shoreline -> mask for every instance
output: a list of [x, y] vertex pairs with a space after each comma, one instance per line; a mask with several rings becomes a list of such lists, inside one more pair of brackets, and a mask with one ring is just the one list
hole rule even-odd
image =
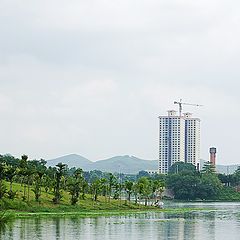
[[13, 218], [17, 218], [46, 217], [77, 217], [81, 218], [96, 217], [103, 217], [120, 216], [138, 214], [146, 214], [152, 212], [158, 213], [177, 214], [181, 214], [193, 212], [208, 211], [215, 211], [215, 209], [207, 208], [173, 208], [161, 209], [155, 208], [157, 209], [140, 209], [112, 210], [93, 210], [77, 211], [49, 212], [23, 212], [14, 210], [10, 210], [6, 211], [6, 214], [10, 214]]
[[[163, 209], [157, 207], [140, 205], [128, 204], [124, 204], [123, 202], [119, 205], [115, 203], [114, 205], [108, 204], [102, 206], [98, 205], [102, 202], [93, 203], [91, 206], [84, 205], [84, 206], [79, 205], [75, 206], [61, 204], [58, 206], [54, 205], [48, 206], [44, 204], [42, 205], [27, 205], [26, 209], [20, 206], [13, 208], [3, 209], [6, 211], [6, 215], [12, 215], [13, 218], [19, 218], [54, 217], [65, 217], [69, 216], [82, 218], [87, 217], [106, 217], [126, 215], [139, 214], [145, 214], [151, 212], [161, 213], [172, 214], [180, 215], [185, 213], [205, 211], [213, 211], [217, 210], [210, 206], [207, 208], [208, 203], [240, 203], [239, 201], [223, 201], [215, 200], [201, 201], [197, 200], [193, 201], [186, 201], [168, 200], [163, 202], [167, 203], [165, 204]], [[191, 205], [195, 203], [206, 204], [206, 206], [192, 207], [195, 205]], [[185, 204], [187, 205], [182, 207], [176, 203]], [[188, 208], [187, 204], [190, 205]]]

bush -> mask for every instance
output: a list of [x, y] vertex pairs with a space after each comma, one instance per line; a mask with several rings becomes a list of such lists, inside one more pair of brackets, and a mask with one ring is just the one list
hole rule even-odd
[[0, 198], [1, 200], [4, 196], [7, 190], [6, 186], [5, 185], [1, 180], [0, 182]]
[[239, 201], [240, 199], [240, 193], [236, 191], [233, 187], [223, 187], [219, 195], [219, 200], [232, 201]]
[[8, 194], [8, 198], [14, 200], [12, 199], [16, 198], [17, 194], [17, 191], [8, 191], [7, 194]]

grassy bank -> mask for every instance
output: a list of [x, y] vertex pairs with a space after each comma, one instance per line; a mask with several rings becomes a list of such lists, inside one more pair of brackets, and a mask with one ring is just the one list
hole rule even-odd
[[211, 211], [215, 211], [214, 209], [198, 208], [181, 208], [163, 209], [151, 208], [149, 209], [143, 208], [141, 209], [136, 209], [114, 210], [91, 210], [87, 211], [69, 212], [59, 212], [61, 211], [55, 212], [27, 212], [12, 210], [8, 211], [8, 214], [12, 216], [10, 217], [17, 218], [24, 218], [29, 217], [33, 218], [44, 217], [76, 217], [80, 218], [91, 217], [91, 218], [96, 217], [100, 217], [121, 216], [126, 216], [143, 214], [147, 214], [152, 212], [157, 213], [164, 213], [168, 215], [168, 216], [183, 217], [187, 215], [185, 214], [190, 214], [195, 212], [206, 211], [210, 212]]
[[63, 201], [59, 204], [54, 204], [49, 200], [44, 199], [39, 203], [33, 200], [24, 202], [24, 201], [17, 199], [12, 200], [4, 199], [0, 201], [1, 208], [5, 210], [14, 210], [28, 212], [76, 212], [81, 211], [104, 210], [136, 210], [151, 209], [154, 207], [147, 207], [137, 204], [137, 205], [130, 203], [126, 203], [125, 201], [113, 200], [109, 202], [105, 201], [101, 196], [98, 201], [93, 201], [89, 196], [84, 200], [80, 200], [77, 204], [73, 206], [70, 204]]
[[16, 199], [12, 200], [5, 197], [0, 200], [0, 208], [3, 210], [10, 210], [15, 212], [42, 213], [69, 213], [73, 212], [73, 213], [93, 211], [124, 211], [131, 210], [135, 211], [137, 210], [141, 211], [143, 210], [156, 209], [153, 207], [146, 207], [142, 205], [130, 203], [126, 201], [122, 200], [116, 200], [112, 199], [109, 201], [108, 197], [99, 196], [97, 201], [93, 201], [91, 195], [87, 194], [84, 200], [80, 199], [76, 205], [70, 205], [70, 196], [68, 192], [64, 191], [62, 192], [62, 196], [60, 204], [53, 204], [52, 200], [54, 196], [52, 192], [45, 192], [43, 188], [40, 202], [35, 201], [33, 190], [29, 192], [29, 200], [22, 201], [23, 193], [23, 188], [20, 184], [14, 183], [13, 186], [13, 191], [17, 192]]
[[60, 204], [55, 205], [52, 201], [53, 197], [54, 197], [52, 192], [46, 192], [42, 189], [41, 202], [36, 202], [34, 198], [34, 194], [31, 190], [29, 193], [29, 201], [25, 200], [25, 201], [22, 200], [23, 194], [23, 187], [19, 184], [13, 183], [13, 191], [17, 191], [17, 197], [13, 200], [6, 198], [6, 197], [0, 200], [0, 204], [1, 210], [6, 211], [11, 214], [15, 217], [32, 217], [67, 216], [90, 217], [105, 216], [137, 214], [146, 213], [150, 211], [163, 212], [171, 214], [183, 214], [195, 211], [201, 211], [207, 209], [189, 208], [175, 208], [161, 209], [154, 207], [148, 206], [146, 207], [142, 205], [138, 204], [130, 203], [126, 201], [122, 200], [123, 201], [111, 199], [109, 202], [109, 199], [103, 196], [99, 196], [98, 201], [93, 201], [91, 195], [86, 195], [86, 200], [79, 200], [77, 204], [74, 206], [70, 204], [70, 196], [68, 192], [62, 191], [62, 198]]

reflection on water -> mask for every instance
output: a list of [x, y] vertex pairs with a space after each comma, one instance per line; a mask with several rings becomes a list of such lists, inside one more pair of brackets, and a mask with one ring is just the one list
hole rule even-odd
[[[204, 203], [184, 204], [175, 204], [175, 206], [182, 208], [189, 207], [204, 208], [207, 210], [181, 214], [175, 214], [154, 212], [139, 214], [134, 214], [122, 216], [87, 218], [71, 217], [56, 217], [52, 218], [48, 217], [34, 218], [27, 218], [17, 219], [6, 228], [0, 230], [0, 240], [23, 239], [37, 239], [41, 240], [62, 239], [82, 239], [86, 240], [124, 239], [130, 240], [135, 239], [166, 239], [189, 240], [208, 239], [215, 240], [235, 240], [240, 239], [240, 203]], [[169, 207], [174, 207], [169, 204]]]

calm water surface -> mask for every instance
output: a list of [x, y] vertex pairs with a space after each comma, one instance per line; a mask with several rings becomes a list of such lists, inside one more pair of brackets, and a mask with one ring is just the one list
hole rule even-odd
[[199, 211], [183, 214], [158, 213], [154, 212], [139, 214], [134, 214], [123, 216], [102, 217], [90, 218], [68, 217], [51, 217], [29, 218], [17, 219], [5, 229], [0, 229], [0, 240], [22, 239], [31, 240], [37, 239], [41, 240], [62, 239], [106, 240], [109, 239], [119, 240], [125, 239], [129, 240], [136, 239], [142, 239], [147, 240], [153, 239], [196, 240], [200, 239], [213, 240], [240, 240], [240, 203], [195, 203], [191, 204], [181, 203], [165, 204], [165, 208], [174, 207], [182, 208], [189, 207], [204, 208], [204, 211]]

